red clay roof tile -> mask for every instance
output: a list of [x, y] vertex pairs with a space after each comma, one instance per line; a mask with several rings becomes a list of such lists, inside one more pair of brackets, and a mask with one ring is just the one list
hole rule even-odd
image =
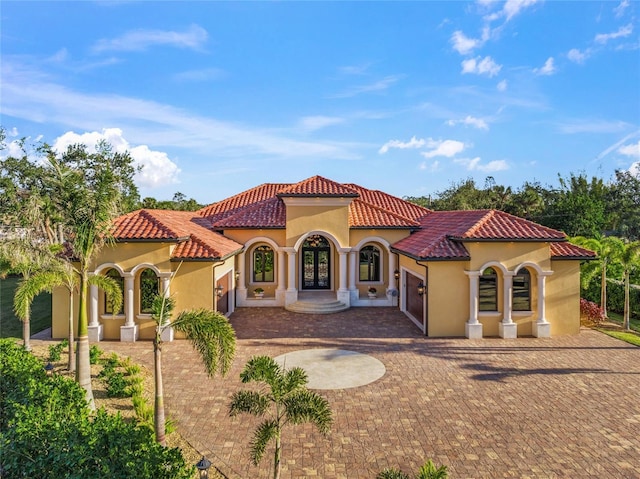
[[393, 212], [355, 198], [350, 205], [349, 212], [349, 226], [353, 228], [417, 228], [421, 225], [416, 221]]
[[344, 185], [317, 175], [284, 188], [278, 192], [278, 197], [295, 197], [293, 196], [312, 197], [320, 196], [325, 197], [355, 197], [359, 196], [357, 191]]
[[587, 260], [596, 258], [596, 253], [592, 251], [573, 244], [568, 242], [559, 242], [555, 243], [551, 243], [551, 259], [563, 259], [567, 260], [574, 259], [578, 259]]

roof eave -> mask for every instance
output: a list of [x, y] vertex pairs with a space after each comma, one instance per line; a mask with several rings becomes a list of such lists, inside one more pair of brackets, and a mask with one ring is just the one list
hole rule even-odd
[[448, 236], [449, 240], [464, 242], [538, 242], [542, 243], [547, 242], [562, 242], [566, 241], [566, 238], [466, 238], [454, 236]]
[[168, 242], [173, 243], [178, 243], [189, 239], [189, 236], [185, 237], [175, 238], [114, 238], [114, 241], [118, 243], [136, 242], [139, 243], [164, 243]]

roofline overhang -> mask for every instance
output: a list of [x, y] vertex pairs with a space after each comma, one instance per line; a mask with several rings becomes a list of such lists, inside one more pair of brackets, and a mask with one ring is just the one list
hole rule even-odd
[[572, 256], [551, 256], [550, 259], [556, 261], [566, 261], [571, 260], [588, 261], [592, 261], [597, 259], [597, 257]]
[[118, 243], [136, 242], [137, 243], [177, 243], [188, 240], [191, 237], [187, 236], [188, 237], [172, 238], [165, 238], [161, 239], [155, 238], [133, 238], [129, 239], [125, 238], [115, 238], [114, 241]]
[[281, 198], [355, 198], [360, 197], [360, 193], [355, 193], [341, 194], [328, 194], [306, 193], [292, 194], [284, 193], [280, 193], [276, 194], [276, 197]]
[[535, 242], [539, 243], [550, 242], [563, 242], [567, 241], [566, 238], [529, 238], [531, 239], [523, 238], [465, 238], [453, 236], [448, 236], [448, 240], [449, 239], [453, 241], [468, 242]]
[[375, 226], [372, 225], [368, 226], [350, 226], [349, 229], [361, 230], [368, 229], [372, 229], [379, 230], [377, 229], [394, 230], [406, 230], [413, 231], [415, 230], [415, 226]]
[[215, 262], [224, 261], [227, 259], [240, 253], [244, 250], [244, 245], [242, 247], [234, 251], [223, 256], [219, 256], [208, 258], [187, 258], [171, 257], [169, 262]]
[[221, 234], [226, 230], [255, 229], [263, 230], [266, 229], [274, 229], [272, 230], [281, 229], [286, 229], [286, 226], [260, 226], [256, 225], [246, 226], [226, 226], [221, 228], [217, 225], [212, 227], [212, 231], [217, 232]]
[[472, 258], [470, 256], [460, 257], [452, 257], [448, 258], [438, 257], [423, 257], [416, 255], [411, 254], [399, 249], [390, 246], [390, 251], [408, 257], [417, 261], [439, 262], [446, 261], [468, 261]]

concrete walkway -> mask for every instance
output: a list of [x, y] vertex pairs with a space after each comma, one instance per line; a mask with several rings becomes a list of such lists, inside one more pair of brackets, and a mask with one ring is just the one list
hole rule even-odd
[[[375, 308], [355, 308], [340, 314], [311, 316], [292, 313], [275, 308], [240, 309], [231, 317], [238, 337], [238, 354], [228, 377], [208, 379], [188, 342], [164, 343], [164, 373], [167, 410], [187, 439], [231, 478], [271, 478], [270, 449], [259, 467], [251, 466], [247, 454], [257, 419], [249, 415], [228, 419], [228, 403], [233, 392], [243, 387], [238, 376], [247, 360], [254, 355], [276, 356], [304, 349], [337, 349], [367, 354], [384, 365], [385, 372], [379, 379], [358, 387], [317, 391], [329, 400], [335, 417], [331, 435], [323, 437], [308, 425], [287, 428], [283, 440], [283, 478], [326, 478], [371, 479], [385, 467], [398, 467], [412, 475], [428, 459], [448, 465], [451, 478], [578, 478], [589, 477], [640, 478], [640, 349], [594, 331], [583, 329], [579, 335], [546, 339], [522, 338], [515, 340], [488, 338], [481, 340], [424, 338], [410, 321], [395, 309]], [[151, 367], [152, 347], [148, 341], [131, 344], [102, 342], [101, 349], [130, 355], [137, 361]]]

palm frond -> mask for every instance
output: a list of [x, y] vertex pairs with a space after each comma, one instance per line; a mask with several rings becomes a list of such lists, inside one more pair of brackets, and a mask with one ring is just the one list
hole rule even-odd
[[276, 397], [280, 397], [278, 393], [281, 388], [278, 380], [282, 377], [283, 371], [280, 365], [272, 358], [268, 356], [253, 356], [246, 364], [243, 370], [240, 374], [241, 381], [244, 383], [253, 382], [265, 382], [271, 387]]
[[151, 308], [151, 315], [157, 325], [161, 326], [167, 323], [171, 320], [173, 312], [175, 308], [175, 299], [169, 296], [157, 294], [153, 298]]
[[250, 455], [253, 463], [256, 467], [264, 455], [265, 449], [269, 442], [277, 436], [278, 432], [278, 424], [273, 420], [266, 420], [258, 426], [254, 434], [254, 437], [251, 443]]
[[241, 390], [234, 393], [229, 408], [229, 415], [233, 417], [241, 413], [248, 413], [257, 416], [262, 416], [268, 410], [270, 403], [270, 399], [266, 395], [253, 391]]
[[17, 317], [23, 321], [27, 319], [31, 305], [35, 297], [44, 292], [51, 292], [55, 287], [65, 285], [65, 278], [55, 271], [43, 271], [36, 274], [24, 278], [18, 284], [14, 297], [14, 311]]
[[288, 394], [300, 388], [305, 387], [308, 382], [308, 376], [305, 370], [299, 367], [294, 367], [294, 368], [287, 370], [284, 375], [283, 382], [283, 390], [284, 394]]
[[223, 376], [227, 374], [232, 364], [235, 353], [236, 342], [235, 331], [225, 316], [215, 311], [204, 309], [182, 311], [171, 324], [176, 331], [183, 332], [202, 357], [208, 375], [212, 377], [219, 371]]
[[305, 388], [297, 390], [285, 398], [283, 402], [285, 407], [287, 419], [294, 424], [300, 424], [306, 422], [312, 422], [322, 434], [327, 434], [330, 430], [332, 422], [332, 413], [328, 401], [323, 397], [316, 393]]
[[437, 468], [430, 458], [420, 469], [418, 473], [417, 479], [447, 479], [448, 475], [447, 465], [443, 465]]
[[123, 293], [118, 282], [114, 279], [107, 276], [99, 275], [94, 275], [89, 277], [88, 283], [96, 286], [104, 291], [107, 297], [107, 301], [109, 301], [114, 312], [120, 311], [123, 300]]

